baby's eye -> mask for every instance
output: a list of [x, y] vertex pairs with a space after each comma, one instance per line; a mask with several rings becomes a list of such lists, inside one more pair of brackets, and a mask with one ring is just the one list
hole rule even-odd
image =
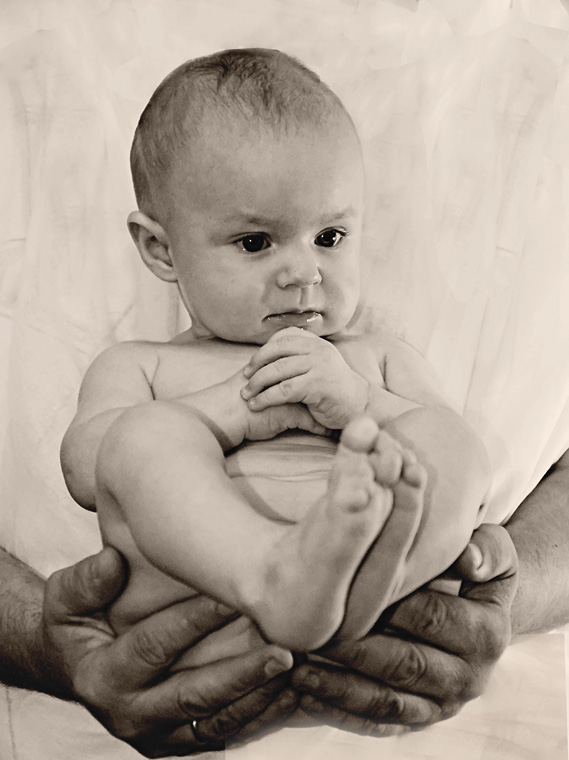
[[249, 253], [256, 253], [269, 247], [270, 243], [265, 234], [255, 233], [244, 236], [234, 243], [242, 250]]
[[330, 229], [322, 232], [315, 238], [316, 245], [323, 247], [331, 248], [337, 246], [343, 239], [346, 233], [336, 229]]

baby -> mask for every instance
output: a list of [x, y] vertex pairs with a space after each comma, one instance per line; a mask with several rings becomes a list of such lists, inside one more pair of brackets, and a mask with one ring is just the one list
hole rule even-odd
[[[231, 635], [247, 630], [247, 647], [258, 635], [292, 650], [314, 651], [333, 636], [364, 636], [386, 605], [441, 573], [466, 546], [489, 483], [489, 467], [482, 444], [442, 397], [431, 371], [414, 349], [389, 335], [360, 336], [349, 333], [359, 299], [363, 180], [361, 148], [353, 123], [340, 101], [311, 71], [281, 52], [261, 49], [227, 51], [188, 62], [172, 72], [156, 90], [140, 119], [130, 156], [139, 210], [129, 215], [128, 226], [145, 265], [160, 279], [177, 285], [192, 326], [169, 343], [129, 342], [111, 347], [96, 359], [83, 380], [77, 413], [62, 443], [62, 466], [70, 493], [81, 506], [98, 511], [103, 539], [128, 558], [129, 586], [109, 613], [117, 632], [152, 612], [199, 591], [226, 603], [245, 615]], [[343, 431], [338, 445], [330, 432]]]

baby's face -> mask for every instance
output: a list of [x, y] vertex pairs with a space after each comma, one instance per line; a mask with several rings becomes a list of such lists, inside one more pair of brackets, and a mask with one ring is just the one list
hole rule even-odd
[[354, 314], [359, 296], [359, 265], [363, 203], [363, 173], [360, 151], [356, 136], [348, 125], [340, 124], [318, 134], [314, 129], [279, 137], [256, 130], [245, 136], [227, 129], [207, 134], [175, 176], [174, 211], [168, 226], [170, 250], [182, 296], [192, 318], [194, 331], [200, 335], [213, 335], [229, 341], [262, 344], [283, 327], [298, 326], [323, 337], [342, 330]]

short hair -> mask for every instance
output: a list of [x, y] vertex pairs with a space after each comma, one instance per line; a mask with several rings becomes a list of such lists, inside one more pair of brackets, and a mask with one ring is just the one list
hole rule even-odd
[[157, 214], [152, 195], [152, 186], [158, 178], [166, 179], [175, 165], [175, 155], [182, 148], [187, 148], [193, 138], [197, 138], [208, 118], [220, 113], [225, 119], [255, 120], [257, 125], [264, 124], [274, 130], [288, 130], [291, 126], [309, 123], [322, 125], [332, 112], [340, 110], [351, 124], [351, 119], [341, 101], [317, 75], [296, 59], [278, 50], [256, 48], [252, 49], [231, 49], [187, 61], [170, 73], [156, 89], [138, 122], [130, 154], [131, 170], [136, 198], [139, 208], [147, 213]]

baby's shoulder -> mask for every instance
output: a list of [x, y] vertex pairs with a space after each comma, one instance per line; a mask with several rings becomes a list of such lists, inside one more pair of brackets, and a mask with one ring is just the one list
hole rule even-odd
[[157, 362], [162, 344], [148, 341], [134, 341], [126, 341], [109, 346], [100, 353], [91, 364], [90, 371], [110, 372], [113, 373], [126, 370], [129, 368], [142, 368]]
[[370, 353], [381, 363], [390, 355], [404, 353], [409, 351], [416, 352], [412, 346], [394, 335], [385, 331], [377, 331], [372, 333], [356, 334], [348, 334], [337, 337], [333, 342], [340, 347], [345, 348], [349, 347], [352, 351]]
[[251, 347], [228, 343], [212, 339], [194, 340], [174, 339], [167, 343], [144, 341], [133, 341], [120, 344], [109, 349], [107, 363], [115, 366], [115, 373], [120, 372], [125, 383], [132, 382], [134, 373], [143, 376], [150, 387], [154, 398], [171, 398], [200, 390], [223, 381], [243, 367], [250, 358]]

